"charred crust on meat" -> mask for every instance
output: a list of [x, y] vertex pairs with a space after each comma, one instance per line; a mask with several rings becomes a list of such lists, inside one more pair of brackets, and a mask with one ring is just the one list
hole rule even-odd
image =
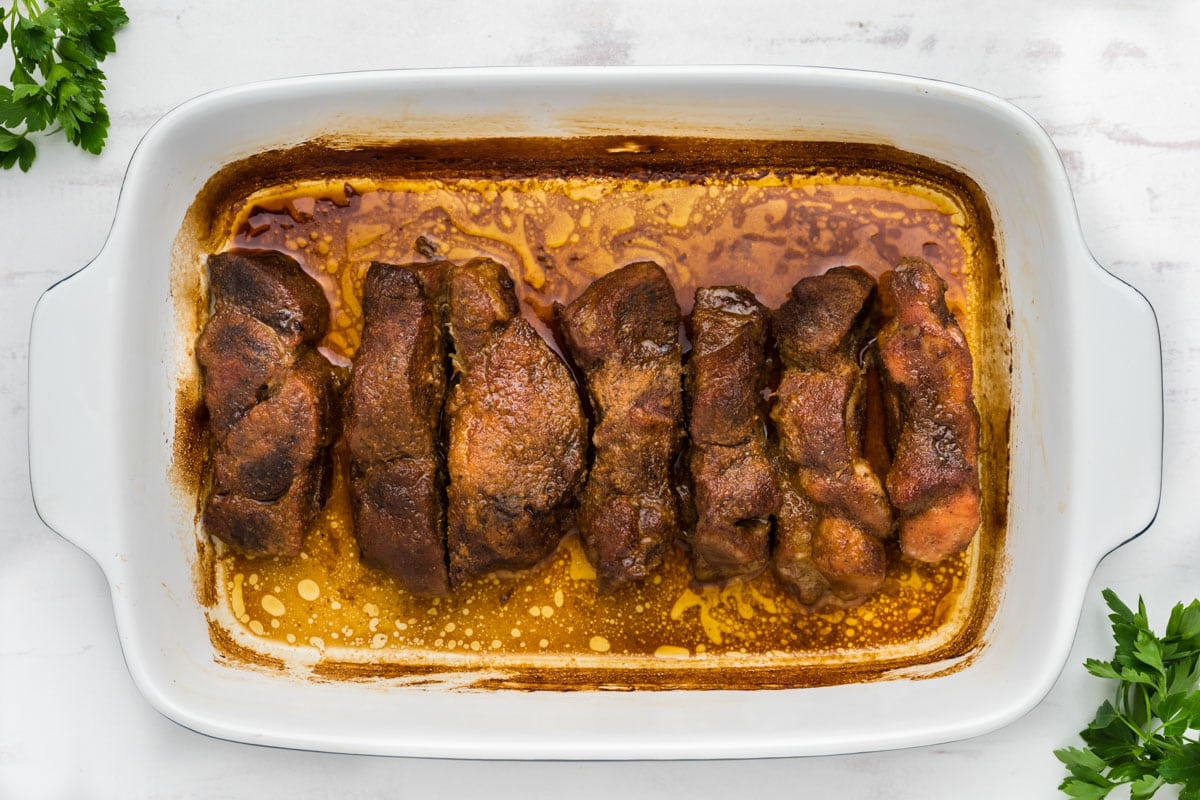
[[329, 306], [320, 285], [305, 273], [298, 262], [286, 255], [273, 251], [251, 251], [241, 250], [215, 254], [208, 258], [210, 285], [215, 300], [217, 313], [226, 308], [236, 308], [274, 329], [291, 347], [299, 343], [316, 343], [327, 332], [329, 324]]

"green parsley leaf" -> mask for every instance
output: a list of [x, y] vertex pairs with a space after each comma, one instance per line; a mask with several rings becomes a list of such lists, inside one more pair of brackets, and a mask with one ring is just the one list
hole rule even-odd
[[1148, 774], [1131, 782], [1131, 800], [1147, 800], [1153, 796], [1156, 792], [1165, 782], [1163, 778], [1152, 774]]
[[1054, 755], [1066, 766], [1073, 776], [1080, 780], [1099, 786], [1109, 786], [1110, 782], [1101, 774], [1108, 764], [1089, 750], [1083, 750], [1071, 747], [1056, 751]]
[[28, 172], [36, 156], [36, 145], [30, 140], [24, 137], [17, 149], [18, 159], [18, 164], [22, 172]]
[[1068, 778], [1060, 785], [1060, 789], [1068, 796], [1082, 800], [1101, 800], [1108, 795], [1112, 787], [1102, 787], [1074, 778]]
[[22, 137], [4, 128], [0, 128], [0, 152], [8, 152], [14, 149]]
[[1178, 784], [1190, 783], [1200, 785], [1200, 744], [1194, 743], [1184, 747], [1178, 752], [1163, 760], [1160, 770], [1160, 775], [1167, 781]]
[[24, 135], [19, 135], [0, 126], [0, 167], [8, 169], [15, 165], [19, 165], [23, 172], [28, 170], [36, 154], [35, 145]]
[[1182, 800], [1200, 800], [1200, 741], [1192, 734], [1200, 728], [1200, 601], [1173, 607], [1164, 636], [1157, 636], [1149, 625], [1145, 603], [1140, 597], [1136, 613], [1107, 588], [1104, 592], [1116, 646], [1111, 661], [1088, 659], [1084, 665], [1091, 675], [1118, 682], [1113, 700], [1102, 702], [1089, 726], [1079, 733], [1087, 748], [1068, 747], [1054, 752], [1070, 773], [1059, 786], [1066, 795], [1079, 798], [1104, 798], [1118, 785], [1128, 784], [1131, 800], [1149, 800], [1164, 784], [1180, 785]]
[[40, 17], [36, 19], [24, 18], [19, 20], [12, 31], [12, 46], [18, 58], [27, 70], [32, 70], [37, 63], [49, 53], [54, 37], [54, 31]]
[[31, 135], [55, 126], [72, 143], [91, 153], [100, 153], [106, 141], [110, 120], [104, 101], [105, 76], [99, 64], [116, 50], [115, 33], [130, 20], [118, 0], [14, 0], [7, 11], [0, 5], [0, 49], [10, 45], [14, 58], [9, 85], [0, 87], [0, 169], [30, 169], [38, 151]]

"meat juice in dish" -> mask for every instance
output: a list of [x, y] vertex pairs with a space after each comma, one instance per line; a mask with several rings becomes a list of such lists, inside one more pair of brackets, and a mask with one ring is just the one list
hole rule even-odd
[[[343, 443], [338, 445], [331, 496], [296, 558], [252, 558], [236, 552], [208, 553], [215, 639], [231, 653], [248, 660], [298, 650], [327, 675], [404, 675], [424, 670], [507, 669], [494, 685], [773, 686], [860, 680], [890, 667], [967, 653], [988, 606], [1007, 493], [1007, 364], [1003, 328], [1001, 292], [985, 216], [970, 205], [977, 198], [897, 156], [889, 173], [886, 161], [848, 157], [846, 146], [831, 146], [831, 166], [804, 152], [815, 166], [795, 164], [782, 154], [774, 166], [722, 167], [699, 165], [696, 172], [610, 165], [599, 156], [577, 175], [570, 169], [521, 174], [528, 166], [462, 167], [447, 159], [417, 170], [347, 164], [313, 179], [242, 186], [208, 203], [210, 246], [280, 250], [297, 259], [325, 289], [333, 323], [320, 345], [336, 359], [352, 359], [363, 340], [363, 281], [373, 260], [401, 264], [488, 258], [508, 267], [522, 315], [555, 349], [566, 350], [553, 305], [575, 301], [596, 278], [636, 261], [652, 260], [664, 269], [684, 315], [689, 315], [697, 288], [742, 285], [768, 308], [780, 308], [798, 280], [849, 263], [879, 277], [908, 254], [924, 257], [947, 282], [947, 300], [974, 352], [992, 356], [977, 367], [976, 392], [984, 397], [981, 461], [984, 515], [980, 535], [967, 551], [931, 565], [901, 556], [894, 538], [885, 545], [886, 574], [879, 589], [865, 601], [805, 608], [771, 570], [721, 588], [694, 585], [685, 551], [667, 546], [663, 566], [644, 581], [603, 596], [577, 536], [570, 535], [547, 560], [516, 578], [471, 578], [446, 597], [412, 595], [384, 572], [361, 565], [357, 557]], [[882, 402], [867, 416], [868, 441], [881, 439]], [[741, 666], [716, 677], [703, 667]], [[680, 330], [685, 354], [691, 348], [686, 329]]]

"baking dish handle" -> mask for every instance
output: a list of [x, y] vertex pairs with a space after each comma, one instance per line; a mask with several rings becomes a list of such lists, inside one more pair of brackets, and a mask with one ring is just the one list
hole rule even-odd
[[117, 440], [115, 343], [118, 323], [112, 274], [101, 253], [91, 264], [48, 289], [36, 304], [31, 325], [28, 372], [29, 410], [29, 467], [34, 502], [39, 516], [49, 527], [88, 553], [103, 567], [112, 559], [117, 521]]
[[1085, 339], [1078, 348], [1082, 395], [1073, 407], [1078, 409], [1078, 434], [1082, 496], [1089, 534], [1099, 558], [1144, 531], [1152, 523], [1158, 511], [1162, 481], [1163, 428], [1163, 381], [1159, 331], [1153, 307], [1140, 292], [1107, 272], [1088, 255], [1086, 289], [1081, 295]]

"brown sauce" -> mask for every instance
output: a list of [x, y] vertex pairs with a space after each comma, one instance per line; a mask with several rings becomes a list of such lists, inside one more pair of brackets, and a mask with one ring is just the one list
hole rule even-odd
[[[571, 301], [597, 276], [635, 260], [655, 260], [668, 271], [685, 314], [699, 285], [747, 285], [768, 307], [779, 307], [796, 280], [841, 264], [858, 264], [878, 276], [904, 256], [923, 256], [948, 281], [950, 303], [972, 344], [984, 424], [985, 523], [969, 551], [936, 566], [911, 562], [892, 547], [887, 581], [879, 593], [856, 607], [803, 608], [770, 573], [724, 589], [692, 587], [685, 553], [679, 548], [647, 583], [601, 598], [577, 540], [571, 535], [548, 561], [522, 576], [474, 580], [440, 601], [412, 596], [358, 560], [341, 460], [331, 500], [296, 559], [258, 559], [218, 551], [202, 577], [213, 596], [213, 623], [237, 640], [241, 657], [293, 648], [327, 676], [402, 675], [442, 664], [447, 671], [502, 670], [504, 686], [597, 686], [620, 682], [623, 669], [637, 686], [800, 685], [858, 678], [871, 671], [969, 653], [990, 608], [1007, 490], [1007, 367], [998, 270], [982, 200], [944, 176], [897, 157], [890, 172], [871, 159], [845, 160], [831, 166], [766, 168], [751, 157], [752, 168], [709, 167], [685, 174], [664, 169], [606, 169], [603, 162], [527, 175], [525, 162], [481, 168], [446, 161], [407, 170], [312, 170], [315, 179], [230, 186], [206, 203], [209, 247], [271, 248], [290, 253], [326, 288], [334, 324], [323, 345], [335, 360], [352, 358], [361, 336], [361, 284], [371, 260], [395, 263], [490, 256], [510, 268], [527, 317], [553, 342], [552, 304]], [[763, 668], [784, 671], [763, 681]]]

